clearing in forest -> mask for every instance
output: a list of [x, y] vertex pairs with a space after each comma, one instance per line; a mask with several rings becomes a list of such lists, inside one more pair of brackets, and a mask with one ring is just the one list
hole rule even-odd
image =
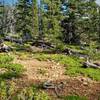
[[[71, 95], [75, 94], [76, 95], [85, 96], [89, 98], [89, 100], [97, 100], [99, 96], [100, 90], [100, 83], [98, 82], [96, 82], [90, 79], [91, 78], [86, 78], [82, 76], [72, 77], [71, 77], [67, 75], [65, 75], [65, 70], [66, 70], [64, 66], [60, 64], [53, 61], [48, 61], [50, 60], [44, 61], [40, 61], [36, 59], [32, 58], [33, 59], [16, 59], [14, 62], [22, 64], [26, 70], [24, 73], [25, 77], [21, 77], [22, 85], [24, 84], [25, 85], [24, 83], [28, 84], [27, 85], [35, 83], [40, 84], [43, 82], [50, 80], [52, 81], [52, 82], [55, 86], [59, 86], [60, 83], [63, 82], [63, 88], [59, 90], [58, 88], [57, 90], [58, 94], [62, 96], [63, 95]], [[60, 100], [57, 97], [57, 93], [56, 95], [55, 90], [51, 89], [48, 89], [43, 91], [46, 91], [52, 98], [53, 96], [53, 100]], [[19, 81], [18, 83], [20, 83]]]
[[16, 60], [15, 62], [22, 64], [25, 68], [26, 70], [24, 74], [27, 76], [28, 80], [53, 80], [64, 79], [68, 77], [65, 75], [64, 74], [65, 70], [64, 66], [63, 66], [58, 63], [53, 62], [55, 61], [40, 61], [35, 59], [31, 59], [29, 60]]

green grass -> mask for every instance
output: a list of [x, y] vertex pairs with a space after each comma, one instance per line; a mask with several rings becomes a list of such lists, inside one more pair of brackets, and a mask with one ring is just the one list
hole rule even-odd
[[88, 100], [84, 97], [76, 96], [66, 96], [65, 95], [64, 100]]
[[12, 63], [14, 59], [15, 58], [6, 54], [0, 54], [0, 69], [3, 69], [1, 68], [5, 69], [5, 72], [1, 73], [0, 74], [0, 78], [5, 79], [11, 79], [9, 78], [20, 76], [24, 70], [23, 66], [19, 64], [13, 63]]
[[41, 61], [41, 60], [45, 60], [49, 59], [50, 60], [55, 60], [53, 61], [58, 62], [63, 65], [64, 65], [66, 70], [65, 69], [65, 73], [66, 75], [75, 76], [82, 75], [86, 77], [88, 77], [94, 80], [100, 81], [100, 76], [99, 78], [100, 74], [100, 70], [99, 69], [89, 68], [82, 68], [82, 62], [85, 60], [80, 59], [77, 57], [72, 56], [68, 56], [60, 54], [47, 54], [39, 53], [41, 54], [37, 53], [39, 54], [33, 54], [33, 57]]
[[93, 51], [89, 53], [91, 59], [94, 60], [100, 60], [100, 51], [98, 52], [93, 52]]
[[[65, 66], [65, 74], [67, 75], [74, 76], [83, 75], [83, 76], [91, 78], [91, 79], [99, 81], [100, 79], [100, 71], [99, 69], [87, 68], [82, 68], [82, 62], [85, 61], [78, 58], [79, 57], [72, 56], [68, 56], [60, 54], [52, 54], [38, 53], [34, 52], [36, 53], [29, 52], [29, 53], [22, 50], [21, 52], [20, 49], [21, 48], [23, 48], [23, 46], [15, 45], [15, 46], [18, 51], [16, 53], [16, 50], [12, 52], [12, 55], [18, 55], [20, 59], [23, 59], [32, 58], [32, 57], [37, 59], [41, 61], [42, 60], [54, 60], [55, 62], [59, 62], [61, 64]], [[10, 76], [13, 71], [13, 73], [12, 77], [13, 76], [17, 75], [17, 73], [21, 73], [23, 69], [23, 67], [19, 64], [20, 65], [14, 64], [14, 66], [11, 62], [13, 61], [13, 56], [10, 56], [6, 54], [0, 54], [0, 67], [2, 67], [2, 66], [7, 69], [10, 70], [11, 73], [7, 73], [9, 74], [7, 75], [6, 74], [3, 76], [8, 76], [9, 75]], [[82, 53], [90, 55], [90, 58], [94, 60], [99, 60], [100, 58], [100, 52], [94, 53], [94, 48], [95, 48], [94, 46], [88, 47], [85, 48], [88, 50], [80, 50], [80, 46], [68, 45], [59, 45], [58, 44], [57, 49], [61, 49], [59, 50], [63, 49], [67, 47]], [[26, 48], [30, 46], [29, 44], [25, 44], [24, 47]], [[16, 71], [16, 74], [13, 74], [15, 73]]]
[[0, 74], [0, 77], [4, 79], [9, 79], [13, 77], [17, 77], [21, 75], [24, 70], [23, 66], [19, 64], [16, 64], [11, 63], [7, 64], [0, 64], [0, 68], [4, 68], [8, 70], [2, 74]]
[[13, 51], [23, 51], [24, 53], [25, 50], [30, 48], [30, 44], [26, 43], [23, 44], [25, 45], [17, 44], [19, 43], [9, 42], [4, 42], [6, 45], [12, 47]]
[[[0, 100], [8, 100], [8, 98], [11, 100], [52, 100], [50, 96], [48, 96], [48, 94], [42, 90], [37, 87], [37, 85], [34, 85], [26, 87], [18, 88], [16, 87], [16, 83], [12, 81], [8, 83], [9, 82], [4, 81], [0, 81]], [[85, 98], [87, 97], [73, 95], [69, 95], [69, 96], [60, 97], [61, 99], [62, 100], [89, 100]]]
[[33, 86], [31, 86], [19, 88], [15, 85], [17, 84], [12, 81], [8, 83], [4, 81], [0, 81], [0, 100], [9, 100], [7, 99], [12, 100], [50, 100], [50, 98], [47, 93], [46, 93], [43, 91], [38, 89], [35, 85]]
[[13, 61], [14, 58], [13, 57], [6, 54], [0, 54], [0, 64], [5, 64], [10, 62]]

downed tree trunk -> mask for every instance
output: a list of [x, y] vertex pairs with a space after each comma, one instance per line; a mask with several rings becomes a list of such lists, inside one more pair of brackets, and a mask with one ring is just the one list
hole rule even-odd
[[95, 65], [100, 66], [100, 62], [94, 62]]
[[61, 52], [67, 55], [72, 55], [73, 52], [71, 52], [73, 51], [68, 48], [65, 49]]
[[94, 63], [92, 63], [88, 61], [86, 62], [84, 62], [83, 65], [84, 68], [91, 68], [89, 67], [95, 68], [99, 68], [100, 70], [100, 66]]
[[2, 43], [0, 46], [0, 52], [7, 52], [12, 50], [12, 48], [8, 46], [7, 45]]
[[73, 50], [69, 48], [67, 48], [62, 51], [60, 52], [63, 54], [67, 55], [71, 55], [82, 58], [87, 58], [89, 56], [87, 54], [81, 53], [77, 51]]
[[48, 42], [40, 41], [35, 41], [30, 45], [34, 46], [45, 49], [49, 49], [54, 48], [56, 47], [52, 44]]

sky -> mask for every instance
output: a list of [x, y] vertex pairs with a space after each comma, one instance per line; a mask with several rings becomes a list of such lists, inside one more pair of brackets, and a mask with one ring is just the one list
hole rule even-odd
[[[17, 2], [17, 0], [4, 0], [6, 4], [13, 4]], [[40, 3], [40, 0], [38, 0], [38, 3]], [[0, 0], [1, 1], [3, 0]]]
[[11, 4], [12, 4], [16, 2], [18, 0], [3, 0], [6, 2], [4, 3]]
[[96, 0], [96, 1], [100, 6], [100, 0]]
[[[18, 0], [5, 0], [5, 3], [11, 4], [17, 1]], [[100, 6], [100, 0], [96, 0], [96, 1]], [[1, 1], [2, 0], [0, 0], [0, 1]]]

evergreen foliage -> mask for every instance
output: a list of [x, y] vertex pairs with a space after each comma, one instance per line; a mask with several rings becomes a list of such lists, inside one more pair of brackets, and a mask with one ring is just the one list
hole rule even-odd
[[[74, 43], [75, 44], [80, 44], [81, 41], [89, 43], [92, 39], [92, 41], [97, 41], [97, 43], [100, 39], [100, 27], [99, 29], [100, 23], [99, 24], [100, 16], [100, 6], [96, 4], [95, 0], [83, 0], [59, 0], [40, 0], [40, 3], [38, 3], [38, 0], [18, 0], [18, 1], [14, 9], [15, 9], [13, 13], [14, 13], [15, 18], [16, 30], [15, 28], [16, 34], [22, 35], [24, 40], [25, 38], [26, 40], [30, 39], [41, 40], [52, 42], [58, 43], [57, 42], [59, 41], [64, 42], [70, 44]], [[7, 23], [6, 18], [2, 17], [3, 18], [0, 22], [0, 27], [2, 28], [0, 33], [3, 33], [3, 29], [4, 30], [5, 30], [4, 26], [7, 28], [9, 25], [5, 26], [5, 25], [3, 25]], [[0, 15], [1, 15], [8, 12], [4, 12], [2, 6], [0, 6]], [[6, 5], [4, 7], [6, 10]], [[1, 21], [5, 21], [5, 23], [3, 22]], [[6, 31], [8, 30], [4, 31], [4, 32], [8, 32]]]

